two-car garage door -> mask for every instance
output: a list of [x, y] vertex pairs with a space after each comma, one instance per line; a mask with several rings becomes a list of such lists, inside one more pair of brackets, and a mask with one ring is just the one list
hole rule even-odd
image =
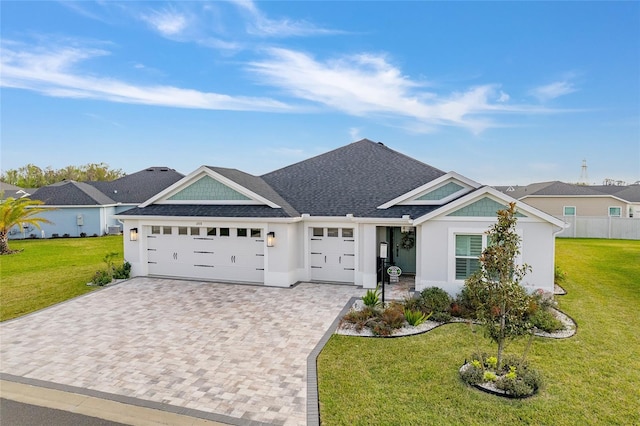
[[259, 228], [199, 227], [165, 226], [150, 226], [147, 230], [148, 275], [189, 277], [198, 279], [264, 283], [264, 245], [263, 230]]

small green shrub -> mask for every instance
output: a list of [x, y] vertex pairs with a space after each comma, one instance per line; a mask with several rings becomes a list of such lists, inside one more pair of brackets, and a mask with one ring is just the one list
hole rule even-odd
[[486, 357], [485, 363], [487, 367], [493, 369], [494, 371], [497, 367], [497, 359], [495, 356], [491, 356], [487, 358]]
[[431, 315], [431, 320], [438, 322], [445, 323], [450, 322], [452, 317], [450, 313], [446, 312], [436, 312]]
[[125, 262], [119, 267], [114, 267], [113, 272], [113, 278], [116, 279], [126, 279], [130, 277], [131, 265], [129, 262]]
[[489, 371], [485, 371], [483, 375], [483, 380], [486, 382], [492, 382], [496, 381], [497, 377], [497, 375], [493, 372]]
[[567, 274], [557, 265], [556, 265], [554, 269], [554, 283], [558, 285], [560, 285], [566, 281]]
[[415, 327], [420, 325], [426, 321], [431, 315], [431, 314], [428, 315], [419, 310], [412, 310], [405, 307], [404, 310], [405, 319], [410, 325]]
[[102, 286], [103, 286], [112, 282], [112, 276], [110, 272], [111, 271], [103, 270], [98, 270], [94, 275], [91, 282], [95, 285]]
[[369, 289], [362, 298], [363, 303], [367, 306], [370, 307], [376, 307], [380, 305], [381, 304], [380, 297], [380, 292], [379, 288], [374, 289], [376, 290]]
[[523, 397], [531, 395], [534, 393], [534, 389], [522, 380], [517, 378], [510, 378], [506, 376], [497, 379], [495, 383], [496, 387], [504, 391], [509, 395], [517, 397]]
[[423, 290], [420, 295], [422, 307], [425, 312], [432, 312], [436, 313], [441, 312], [448, 312], [451, 306], [452, 299], [447, 292], [440, 288], [436, 287], [430, 287]]
[[564, 325], [551, 311], [547, 310], [539, 309], [529, 317], [529, 319], [532, 325], [541, 330], [550, 333], [556, 332], [564, 329]]
[[461, 370], [460, 375], [461, 379], [466, 383], [471, 385], [475, 385], [483, 382], [484, 370], [480, 367], [477, 366], [481, 363], [476, 360], [478, 364], [471, 363], [467, 365]]

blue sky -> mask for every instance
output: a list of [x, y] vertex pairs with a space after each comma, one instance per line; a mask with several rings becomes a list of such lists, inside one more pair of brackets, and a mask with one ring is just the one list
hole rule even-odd
[[2, 171], [29, 164], [56, 168], [102, 161], [129, 174], [150, 166], [165, 165], [187, 174], [201, 165], [228, 167], [259, 175], [367, 137], [445, 171], [455, 171], [484, 184], [523, 184], [548, 180], [579, 181], [583, 159], [587, 161], [589, 182], [600, 184], [605, 177], [630, 182], [640, 180], [640, 2], [385, 2], [343, 1], [117, 2], [1, 1], [0, 133]]

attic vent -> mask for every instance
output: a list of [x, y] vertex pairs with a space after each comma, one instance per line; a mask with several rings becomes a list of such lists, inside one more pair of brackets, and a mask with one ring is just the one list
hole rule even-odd
[[385, 146], [384, 143], [380, 142], [378, 142], [379, 145], [384, 146]]
[[169, 170], [168, 168], [161, 168], [160, 171], [165, 171], [165, 172]]
[[149, 168], [147, 169], [145, 170], [147, 171], [154, 171], [154, 168]]

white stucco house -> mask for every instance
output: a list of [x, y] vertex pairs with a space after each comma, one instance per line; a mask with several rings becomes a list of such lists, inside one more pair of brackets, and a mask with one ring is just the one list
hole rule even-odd
[[[138, 206], [117, 215], [124, 225], [124, 253], [134, 276], [159, 276], [288, 287], [302, 281], [347, 283], [374, 289], [379, 281], [379, 248], [381, 242], [388, 242], [388, 261], [402, 269], [404, 275], [415, 276], [415, 287], [418, 291], [431, 286], [441, 287], [453, 295], [459, 291], [465, 279], [478, 265], [478, 257], [486, 242], [485, 232], [496, 220], [496, 211], [516, 200], [503, 193], [453, 172], [446, 173], [378, 143], [365, 139], [261, 176], [255, 176], [233, 169], [205, 166], [199, 168]], [[521, 261], [533, 267], [524, 284], [532, 289], [553, 291], [555, 234], [565, 228], [563, 221], [518, 201], [517, 229], [522, 238]]]

